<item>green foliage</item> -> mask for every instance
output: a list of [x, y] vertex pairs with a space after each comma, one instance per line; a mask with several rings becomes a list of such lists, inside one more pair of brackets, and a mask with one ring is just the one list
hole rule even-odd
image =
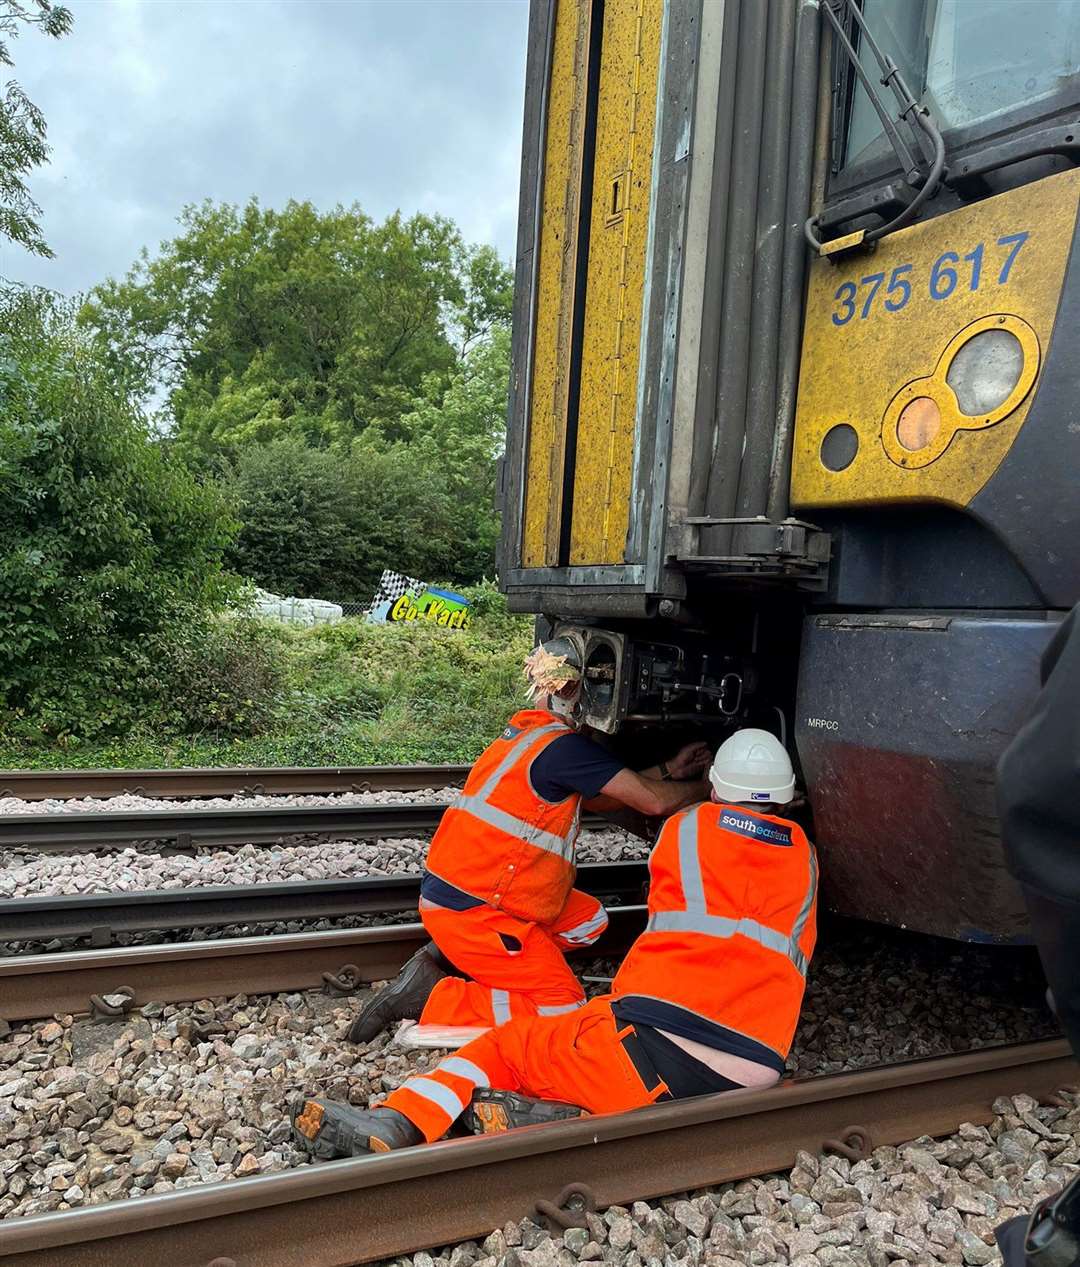
[[[46, 143], [46, 125], [42, 114], [15, 81], [0, 87], [0, 236], [18, 244], [35, 254], [51, 258], [52, 253], [42, 237], [38, 220], [41, 210], [29, 193], [25, 178], [31, 170], [45, 162], [50, 151]], [[0, 66], [11, 67], [13, 62], [9, 41], [18, 36], [22, 24], [34, 27], [49, 37], [58, 38], [70, 31], [72, 20], [69, 9], [45, 0], [0, 0]]]
[[[395, 214], [377, 224], [356, 207], [323, 213], [304, 202], [269, 211], [253, 200], [243, 208], [206, 203], [184, 210], [178, 236], [140, 259], [125, 278], [98, 286], [74, 314], [41, 295], [10, 292], [0, 305], [0, 527], [6, 538], [0, 569], [0, 742], [56, 740], [80, 752], [127, 729], [126, 751], [141, 751], [139, 734], [182, 751], [252, 743], [269, 760], [447, 759], [482, 745], [518, 691], [521, 629], [488, 585], [478, 590], [479, 631], [455, 639], [442, 630], [342, 626], [306, 634], [216, 616], [238, 592], [234, 573], [279, 593], [365, 602], [386, 567], [460, 587], [493, 574], [497, 520], [494, 505], [496, 462], [502, 444], [509, 371], [510, 273], [491, 247], [470, 247], [444, 217]], [[152, 430], [144, 411], [165, 406]]]
[[[465, 631], [445, 631], [418, 623], [400, 626], [370, 625], [359, 619], [302, 629], [244, 621], [217, 623], [213, 637], [232, 641], [232, 651], [223, 651], [221, 642], [191, 647], [186, 684], [197, 697], [189, 717], [164, 713], [117, 739], [87, 742], [71, 736], [56, 744], [33, 746], [0, 734], [0, 767], [59, 767], [272, 764], [318, 765], [472, 761], [524, 702], [522, 664], [532, 640], [532, 620], [507, 613], [505, 601], [490, 581], [464, 590], [473, 603], [472, 625]], [[248, 698], [258, 715], [233, 711]], [[197, 681], [200, 671], [213, 675], [207, 687]], [[253, 737], [253, 723], [264, 731]]]
[[82, 321], [102, 336], [133, 389], [146, 401], [165, 392], [178, 446], [192, 461], [235, 452], [244, 445], [292, 435], [318, 445], [347, 441], [375, 423], [390, 440], [429, 375], [448, 377], [456, 360], [455, 342], [466, 346], [509, 317], [509, 273], [489, 248], [467, 248], [454, 224], [443, 217], [395, 213], [377, 225], [356, 206], [320, 213], [309, 203], [290, 202], [282, 211], [264, 209], [254, 199], [242, 208], [208, 202], [183, 210], [180, 236], [163, 244], [156, 258], [145, 251], [125, 279], [97, 286], [83, 310]]
[[409, 441], [398, 449], [400, 456], [425, 472], [439, 509], [438, 521], [443, 531], [430, 539], [427, 569], [414, 575], [453, 575], [467, 582], [492, 573], [499, 523], [495, 508], [497, 457], [502, 448], [505, 431], [509, 375], [510, 331], [501, 326], [485, 341], [474, 345], [461, 361], [444, 393], [429, 377], [426, 393], [400, 424]]
[[467, 247], [455, 226], [443, 217], [393, 215], [377, 225], [357, 207], [321, 213], [307, 203], [289, 203], [282, 211], [266, 210], [253, 200], [243, 208], [207, 203], [183, 211], [180, 234], [152, 257], [146, 250], [125, 279], [98, 286], [81, 309], [80, 322], [97, 336], [119, 381], [142, 403], [165, 400], [172, 449], [193, 469], [221, 480], [242, 527], [228, 560], [239, 573], [274, 592], [366, 601], [385, 567], [461, 585], [493, 573], [497, 522], [494, 506], [496, 459], [502, 443], [509, 373], [509, 320], [513, 277], [491, 246]]
[[498, 328], [487, 340], [473, 344], [445, 387], [431, 374], [414, 409], [402, 418], [398, 428], [406, 437], [390, 443], [375, 428], [351, 445], [315, 450], [295, 436], [240, 448], [222, 476], [242, 527], [228, 558], [235, 570], [273, 592], [360, 602], [370, 597], [385, 567], [425, 578], [450, 577], [456, 584], [472, 582], [493, 573], [498, 523], [494, 506], [496, 459], [504, 428], [508, 372], [509, 334]]
[[347, 475], [339, 454], [308, 447], [299, 437], [287, 437], [265, 445], [248, 445], [238, 451], [234, 465], [225, 467], [221, 477], [242, 527], [228, 555], [231, 567], [264, 588], [282, 595], [354, 597], [346, 528], [351, 512]]
[[186, 735], [253, 736], [272, 728], [285, 701], [286, 674], [281, 626], [254, 619], [234, 616], [215, 619], [193, 620], [171, 629], [162, 641], [159, 673], [167, 689], [162, 695], [160, 723], [167, 730]]
[[75, 326], [70, 308], [45, 293], [11, 289], [0, 293], [0, 588], [0, 699], [8, 731], [33, 734], [102, 733], [126, 725], [161, 692], [160, 648], [169, 633], [224, 605], [235, 588], [222, 571], [220, 557], [234, 527], [217, 490], [201, 485], [163, 451], [111, 377], [97, 347]]

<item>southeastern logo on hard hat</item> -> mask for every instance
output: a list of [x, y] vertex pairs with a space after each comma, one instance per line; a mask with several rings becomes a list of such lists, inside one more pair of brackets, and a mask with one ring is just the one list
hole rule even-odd
[[757, 728], [744, 728], [729, 737], [718, 749], [709, 773], [709, 779], [718, 799], [724, 802], [768, 802], [782, 805], [794, 798], [794, 773], [790, 757], [784, 745], [771, 733]]

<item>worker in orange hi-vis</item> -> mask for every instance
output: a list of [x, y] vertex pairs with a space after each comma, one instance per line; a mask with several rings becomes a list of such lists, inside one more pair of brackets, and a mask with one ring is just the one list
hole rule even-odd
[[608, 924], [600, 901], [575, 889], [575, 851], [582, 808], [608, 809], [628, 807], [648, 815], [664, 815], [702, 798], [710, 752], [702, 742], [685, 746], [668, 764], [635, 773], [578, 730], [583, 670], [574, 644], [559, 638], [537, 647], [524, 666], [536, 708], [518, 712], [472, 767], [459, 800], [447, 810], [430, 846], [421, 890], [420, 915], [433, 942], [415, 954], [392, 984], [370, 998], [347, 1034], [351, 1042], [370, 1042], [390, 1021], [419, 1018], [421, 1025], [482, 1030], [517, 1017], [557, 1015], [583, 1006], [584, 991], [563, 957], [567, 951], [593, 944]]
[[323, 1099], [299, 1099], [290, 1110], [295, 1140], [312, 1155], [323, 1158], [386, 1151], [440, 1138], [460, 1116], [476, 1134], [592, 1113], [619, 1112], [663, 1100], [773, 1084], [780, 1078], [796, 1027], [816, 935], [817, 866], [814, 849], [799, 826], [771, 811], [793, 799], [794, 781], [790, 759], [781, 742], [764, 730], [744, 729], [722, 744], [710, 771], [711, 801], [678, 812], [665, 823], [650, 859], [651, 883], [646, 930], [636, 940], [613, 982], [611, 993], [563, 1016], [518, 1018], [473, 1040], [422, 1077], [412, 1078], [375, 1109], [362, 1109]]

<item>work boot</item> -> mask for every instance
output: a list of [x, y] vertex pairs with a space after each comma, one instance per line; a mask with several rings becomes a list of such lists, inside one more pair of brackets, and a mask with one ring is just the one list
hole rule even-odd
[[448, 975], [438, 964], [435, 957], [438, 953], [433, 943], [429, 943], [413, 955], [405, 964], [394, 981], [367, 1001], [352, 1024], [347, 1035], [348, 1040], [355, 1043], [369, 1042], [390, 1022], [405, 1019], [418, 1019], [436, 983]]
[[494, 1134], [518, 1127], [556, 1122], [589, 1115], [580, 1107], [567, 1103], [529, 1098], [509, 1091], [490, 1089], [479, 1089], [474, 1092], [463, 1119], [466, 1127], [472, 1134]]
[[322, 1160], [387, 1152], [422, 1143], [423, 1136], [416, 1126], [400, 1112], [389, 1108], [359, 1109], [346, 1104], [321, 1098], [313, 1099], [297, 1098], [290, 1105], [290, 1117], [294, 1141], [312, 1156]]

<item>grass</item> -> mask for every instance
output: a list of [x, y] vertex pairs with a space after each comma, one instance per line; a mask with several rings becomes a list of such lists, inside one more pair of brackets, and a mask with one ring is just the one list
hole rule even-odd
[[521, 663], [532, 644], [532, 620], [510, 615], [492, 586], [475, 589], [471, 627], [455, 632], [422, 625], [370, 625], [357, 618], [307, 629], [280, 627], [276, 632], [284, 669], [284, 688], [272, 711], [274, 721], [259, 735], [166, 734], [148, 721], [144, 728], [104, 741], [66, 740], [47, 745], [0, 740], [0, 768], [160, 768], [176, 766], [289, 765], [305, 766], [471, 762], [505, 724], [506, 718], [524, 703]]

